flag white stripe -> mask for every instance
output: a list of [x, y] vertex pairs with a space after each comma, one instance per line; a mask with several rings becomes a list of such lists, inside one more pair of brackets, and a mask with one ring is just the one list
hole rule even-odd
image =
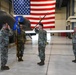
[[[45, 19], [46, 18], [55, 17], [55, 14], [51, 15], [46, 15]], [[42, 16], [38, 16], [42, 18], [44, 17]]]
[[[51, 22], [56, 20], [54, 19], [50, 19], [46, 20], [42, 20], [42, 22]], [[31, 20], [30, 18], [30, 22], [39, 22], [39, 20]]]
[[43, 1], [37, 2], [39, 1], [35, 2], [31, 1], [31, 4], [47, 4], [52, 3], [50, 4], [55, 3], [57, 2], [55, 1]]
[[54, 5], [50, 6], [32, 6], [29, 8], [38, 9], [43, 9], [50, 8], [54, 8], [56, 6]]
[[[55, 24], [42, 24], [47, 27], [48, 26], [55, 26]], [[36, 26], [36, 24], [31, 24], [31, 26]]]

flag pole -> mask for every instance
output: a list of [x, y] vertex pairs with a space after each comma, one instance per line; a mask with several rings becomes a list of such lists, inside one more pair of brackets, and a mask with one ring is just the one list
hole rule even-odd
[[16, 55], [17, 57], [18, 49], [18, 39], [17, 28], [16, 30]]
[[17, 56], [18, 52], [18, 30], [17, 29], [18, 27], [16, 25], [16, 52], [17, 50], [16, 55], [18, 58], [18, 54]]
[[42, 17], [44, 18], [41, 18], [34, 28], [33, 31], [35, 29], [40, 22], [44, 19], [47, 14], [47, 13]]

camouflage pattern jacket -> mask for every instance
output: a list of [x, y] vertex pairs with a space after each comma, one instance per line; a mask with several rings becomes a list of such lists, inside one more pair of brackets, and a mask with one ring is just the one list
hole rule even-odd
[[39, 34], [38, 39], [38, 45], [41, 46], [39, 45], [46, 46], [47, 38], [47, 32], [44, 30], [39, 30], [35, 29], [35, 31]]
[[72, 39], [72, 43], [76, 43], [76, 33], [73, 33]]
[[0, 47], [8, 46], [9, 44], [9, 36], [13, 35], [13, 33], [11, 29], [6, 29], [8, 30], [1, 29], [0, 32]]
[[25, 43], [26, 39], [26, 35], [24, 29], [23, 31], [22, 29], [20, 34], [17, 33], [17, 35], [15, 31], [15, 36], [14, 39], [15, 37], [15, 42], [18, 43]]

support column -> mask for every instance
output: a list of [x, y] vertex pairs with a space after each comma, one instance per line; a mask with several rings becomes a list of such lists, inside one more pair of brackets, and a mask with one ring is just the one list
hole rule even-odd
[[[74, 16], [74, 10], [75, 6], [74, 5], [75, 3], [74, 2], [76, 1], [72, 0], [72, 16]], [[72, 29], [74, 29], [74, 22], [72, 22]]]
[[0, 1], [0, 11], [1, 9], [1, 0]]

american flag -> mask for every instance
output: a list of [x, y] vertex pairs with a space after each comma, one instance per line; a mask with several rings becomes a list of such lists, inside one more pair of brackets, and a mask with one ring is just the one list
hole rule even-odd
[[33, 29], [39, 21], [40, 19], [44, 17], [44, 15], [46, 15], [45, 18], [40, 22], [42, 22], [44, 26], [42, 27], [47, 28], [55, 28], [55, 8], [56, 0], [13, 0], [13, 5], [15, 17], [17, 15], [21, 15], [26, 18], [30, 20], [31, 26]]

